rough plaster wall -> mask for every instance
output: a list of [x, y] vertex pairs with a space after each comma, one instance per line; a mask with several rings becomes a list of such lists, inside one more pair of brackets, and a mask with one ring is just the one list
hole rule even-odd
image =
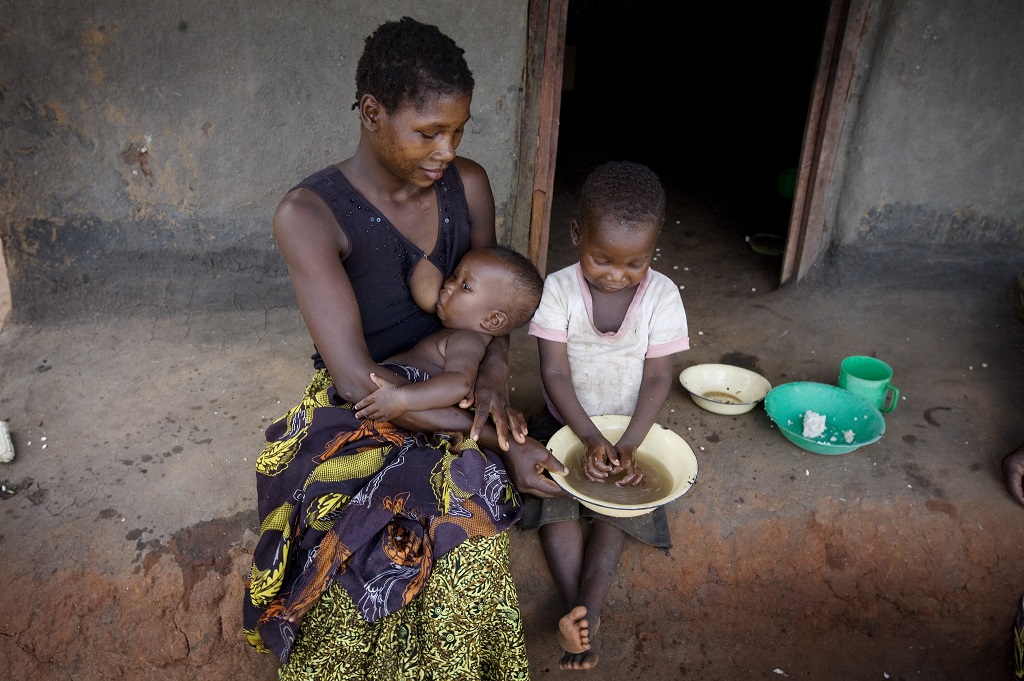
[[291, 289], [269, 231], [271, 211], [286, 190], [305, 175], [351, 154], [358, 136], [354, 102], [354, 68], [365, 37], [383, 20], [407, 15], [437, 25], [463, 46], [477, 82], [472, 118], [459, 151], [488, 167], [497, 203], [499, 238], [505, 239], [518, 145], [518, 108], [525, 55], [527, 0], [484, 3], [387, 1], [369, 4], [351, 1], [317, 2], [138, 3], [131, 0], [45, 1], [6, 4], [0, 36], [0, 145], [5, 161], [0, 170], [0, 234], [10, 278], [15, 317], [87, 312], [112, 305], [166, 307], [257, 307], [291, 302]]
[[952, 0], [875, 3], [884, 13], [868, 79], [863, 88], [856, 125], [845, 154], [846, 163], [835, 234], [838, 243], [882, 250], [896, 246], [937, 247], [941, 251], [986, 253], [1001, 259], [1021, 255], [1024, 245], [1024, 87], [1024, 51], [1018, 49], [1024, 30], [1024, 4], [1013, 0], [987, 0], [975, 4]]

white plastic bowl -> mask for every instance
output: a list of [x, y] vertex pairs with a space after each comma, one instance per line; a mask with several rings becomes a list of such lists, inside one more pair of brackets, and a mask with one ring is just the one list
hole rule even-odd
[[[588, 495], [575, 488], [567, 477], [556, 475], [551, 476], [559, 485], [586, 507], [608, 516], [626, 517], [643, 515], [680, 497], [694, 484], [697, 474], [697, 460], [690, 446], [676, 433], [658, 424], [654, 424], [638, 449], [638, 455], [655, 459], [667, 470], [671, 483], [662, 497], [643, 504], [621, 504], [598, 499]], [[547, 447], [558, 460], [567, 465], [577, 465], [583, 445], [570, 428], [565, 426], [554, 434], [548, 442]], [[604, 437], [614, 444], [621, 437], [629, 423], [630, 417], [621, 415], [602, 415], [591, 418]]]
[[769, 381], [755, 372], [736, 366], [724, 364], [698, 364], [690, 367], [682, 371], [679, 377], [680, 382], [697, 405], [714, 413], [729, 415], [747, 413], [768, 394], [772, 387]]

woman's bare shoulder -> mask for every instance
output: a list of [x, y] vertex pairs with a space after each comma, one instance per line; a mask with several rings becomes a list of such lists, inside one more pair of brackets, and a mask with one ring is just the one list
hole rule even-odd
[[490, 187], [489, 178], [485, 169], [478, 163], [470, 159], [460, 156], [453, 159], [467, 192], [479, 188], [485, 188], [489, 194], [491, 190]]
[[301, 187], [290, 191], [283, 197], [276, 207], [273, 219], [273, 231], [275, 238], [279, 243], [296, 239], [304, 241], [314, 240], [331, 242], [343, 250], [345, 245], [344, 233], [339, 227], [336, 218], [327, 203], [314, 192]]
[[494, 198], [487, 174], [483, 167], [474, 161], [463, 157], [456, 157], [454, 161], [459, 172], [461, 178], [470, 212], [470, 217], [473, 233], [472, 241], [473, 247], [480, 247], [496, 243], [495, 232], [495, 211]]

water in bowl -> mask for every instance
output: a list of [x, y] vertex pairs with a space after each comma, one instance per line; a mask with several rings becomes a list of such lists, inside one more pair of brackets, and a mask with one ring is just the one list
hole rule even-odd
[[614, 483], [624, 478], [624, 472], [609, 476], [605, 482], [594, 482], [587, 479], [582, 469], [582, 458], [585, 452], [581, 447], [568, 456], [565, 462], [569, 472], [565, 479], [571, 487], [582, 495], [599, 502], [626, 505], [638, 505], [649, 504], [663, 498], [671, 492], [674, 482], [668, 468], [655, 458], [641, 451], [635, 454], [637, 463], [645, 474], [645, 480], [640, 486], [618, 486]]
[[744, 401], [733, 395], [733, 394], [721, 391], [710, 391], [700, 394], [704, 398], [713, 401], [730, 404], [740, 404]]

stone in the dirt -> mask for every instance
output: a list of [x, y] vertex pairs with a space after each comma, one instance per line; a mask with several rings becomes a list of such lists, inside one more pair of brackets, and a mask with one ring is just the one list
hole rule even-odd
[[6, 422], [0, 421], [0, 463], [6, 463], [14, 460], [14, 447], [9, 432], [8, 426]]

